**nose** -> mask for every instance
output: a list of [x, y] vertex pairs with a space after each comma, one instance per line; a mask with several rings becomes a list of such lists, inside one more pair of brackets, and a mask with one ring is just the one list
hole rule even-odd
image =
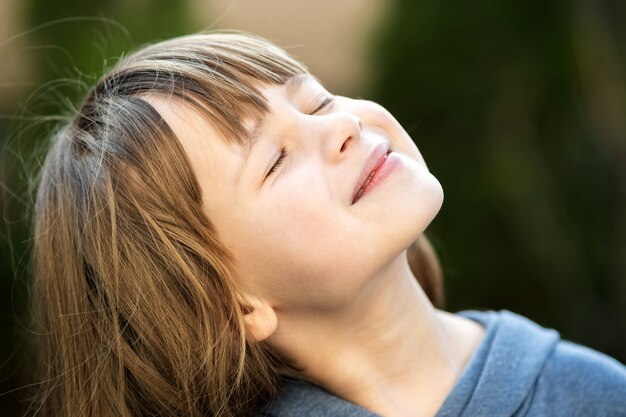
[[343, 158], [355, 143], [359, 141], [362, 130], [362, 122], [360, 118], [353, 114], [345, 112], [337, 112], [325, 115], [324, 128], [322, 132], [323, 137], [321, 141], [322, 151], [324, 158], [331, 162], [335, 162]]

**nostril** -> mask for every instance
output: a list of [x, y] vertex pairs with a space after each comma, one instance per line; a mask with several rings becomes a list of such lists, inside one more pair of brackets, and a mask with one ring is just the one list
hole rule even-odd
[[342, 144], [341, 149], [340, 147], [340, 152], [344, 152], [346, 148], [348, 143], [352, 138], [352, 136], [349, 136]]

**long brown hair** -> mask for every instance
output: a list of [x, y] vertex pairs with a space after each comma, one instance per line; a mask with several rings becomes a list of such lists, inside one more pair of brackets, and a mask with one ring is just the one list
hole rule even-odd
[[[144, 98], [146, 94], [178, 97], [201, 111], [228, 140], [242, 142], [245, 137], [244, 117], [266, 113], [267, 102], [255, 87], [259, 82], [281, 84], [307, 69], [271, 43], [247, 34], [225, 33], [188, 36], [155, 44], [123, 59], [88, 92], [74, 117], [54, 135], [54, 140], [43, 165], [36, 199], [34, 253], [35, 281], [33, 301], [35, 320], [41, 328], [40, 353], [43, 385], [38, 406], [41, 414], [60, 416], [135, 416], [158, 415], [198, 417], [249, 415], [277, 392], [281, 375], [298, 375], [279, 354], [263, 343], [246, 343], [237, 281], [233, 271], [233, 257], [222, 246], [209, 219], [203, 214], [201, 190], [183, 149], [169, 126]], [[441, 298], [441, 274], [436, 258], [424, 237], [413, 244], [412, 268], [433, 300]]]

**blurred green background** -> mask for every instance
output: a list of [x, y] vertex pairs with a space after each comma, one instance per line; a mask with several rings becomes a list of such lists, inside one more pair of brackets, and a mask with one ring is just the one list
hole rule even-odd
[[[365, 2], [347, 1], [340, 12], [331, 0], [316, 3], [320, 19], [331, 23], [308, 32], [337, 44], [359, 38], [364, 58], [347, 56], [363, 71], [343, 76], [307, 51], [316, 46], [275, 31], [281, 18], [298, 29], [309, 16], [298, 11], [303, 0], [258, 14], [249, 26], [232, 18], [247, 7], [246, 2], [140, 0], [128, 1], [30, 0], [12, 2], [14, 9], [3, 18], [15, 28], [0, 39], [0, 55], [6, 68], [20, 61], [22, 66], [0, 81], [0, 187], [0, 256], [0, 414], [20, 416], [28, 401], [29, 361], [25, 353], [29, 336], [28, 313], [30, 178], [58, 116], [67, 112], [102, 71], [121, 54], [141, 44], [207, 28], [226, 27], [254, 31], [277, 41], [306, 62], [333, 91], [374, 99], [388, 108], [411, 134], [446, 194], [444, 207], [427, 232], [443, 261], [448, 311], [468, 308], [513, 310], [561, 332], [563, 336], [626, 361], [626, 24], [626, 3], [616, 0], [530, 0], [525, 2], [404, 0], [378, 2], [368, 27], [333, 20], [333, 16], [362, 13]], [[341, 50], [329, 63], [347, 58]]]

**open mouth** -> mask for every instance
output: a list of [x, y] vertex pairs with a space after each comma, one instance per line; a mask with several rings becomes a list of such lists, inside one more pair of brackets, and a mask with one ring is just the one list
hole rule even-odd
[[378, 162], [373, 170], [369, 174], [365, 179], [355, 194], [353, 199], [352, 204], [354, 204], [360, 199], [367, 189], [368, 186], [371, 182], [379, 168], [384, 164], [392, 150], [393, 149], [388, 149], [386, 152]]

